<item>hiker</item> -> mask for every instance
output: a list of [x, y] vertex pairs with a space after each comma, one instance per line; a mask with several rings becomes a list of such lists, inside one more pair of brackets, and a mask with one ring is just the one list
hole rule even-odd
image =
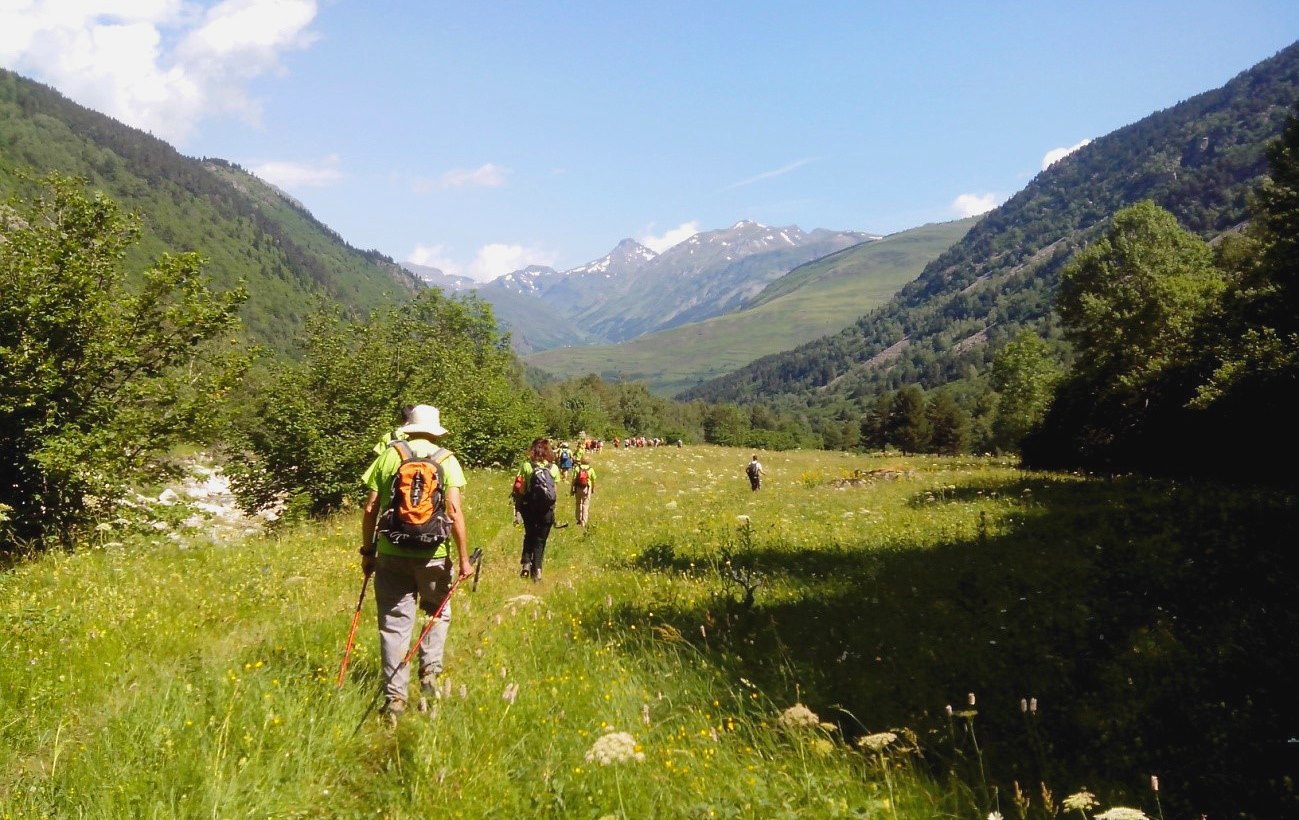
[[570, 495], [575, 496], [575, 517], [577, 525], [585, 526], [588, 519], [591, 499], [595, 491], [595, 471], [590, 462], [590, 456], [578, 456], [575, 474], [570, 489]]
[[[406, 438], [392, 441], [371, 463], [361, 479], [369, 490], [362, 517], [361, 569], [366, 576], [373, 572], [384, 685], [385, 711], [393, 720], [406, 711], [409, 668], [401, 663], [408, 650], [418, 608], [430, 615], [446, 600], [457, 573], [467, 577], [475, 572], [469, 558], [462, 500], [465, 476], [454, 454], [436, 443], [446, 433], [437, 408], [423, 404], [414, 406], [397, 432]], [[435, 679], [441, 672], [451, 612], [449, 603], [419, 648], [419, 679], [424, 694], [436, 693]], [[428, 521], [426, 532], [413, 534], [409, 522], [418, 518], [421, 508]], [[429, 495], [418, 491], [435, 481], [437, 489]], [[453, 560], [447, 539], [455, 542], [456, 554]]]
[[414, 408], [414, 405], [405, 405], [400, 408], [398, 413], [399, 421], [399, 426], [390, 434], [379, 440], [371, 450], [376, 456], [381, 455], [384, 451], [392, 442], [400, 439], [405, 440], [406, 436], [402, 431], [401, 426], [409, 422]]
[[757, 491], [760, 487], [762, 477], [765, 473], [761, 464], [758, 460], [757, 454], [754, 454], [746, 469], [746, 473], [750, 481], [752, 491]]
[[513, 490], [517, 505], [523, 519], [524, 531], [521, 559], [521, 577], [530, 577], [535, 582], [540, 582], [546, 542], [554, 522], [555, 491], [559, 477], [559, 469], [552, 463], [553, 455], [548, 439], [538, 437], [532, 443], [524, 460], [516, 473]]
[[563, 442], [560, 446], [557, 460], [561, 479], [566, 481], [568, 478], [568, 472], [574, 467], [574, 458], [567, 442]]

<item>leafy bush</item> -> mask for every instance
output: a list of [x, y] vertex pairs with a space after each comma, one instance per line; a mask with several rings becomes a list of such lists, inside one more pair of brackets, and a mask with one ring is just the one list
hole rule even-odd
[[12, 472], [0, 488], [0, 506], [12, 507], [5, 537], [6, 549], [20, 543], [42, 546], [55, 536], [70, 549], [77, 529], [95, 515], [107, 515], [130, 480], [159, 469], [158, 457], [180, 440], [200, 440], [216, 426], [218, 402], [243, 367], [238, 358], [203, 344], [236, 325], [235, 313], [246, 295], [241, 288], [218, 294], [208, 289], [198, 254], [163, 255], [130, 286], [122, 259], [141, 233], [139, 216], [125, 213], [103, 193], [87, 195], [83, 180], [54, 174], [45, 179], [42, 193], [32, 200], [0, 207], [0, 372], [0, 461]]
[[428, 289], [408, 304], [372, 315], [364, 322], [349, 321], [336, 310], [319, 312], [309, 320], [304, 360], [276, 365], [236, 443], [237, 456], [229, 469], [242, 505], [257, 510], [279, 499], [289, 500], [290, 508], [317, 515], [339, 507], [345, 498], [359, 489], [361, 476], [378, 441], [386, 441], [398, 421], [397, 411], [402, 405], [425, 403], [439, 407], [448, 434], [445, 443], [465, 465], [509, 463], [543, 427], [532, 391], [523, 385], [518, 366], [496, 327], [488, 304], [476, 299], [454, 300]]

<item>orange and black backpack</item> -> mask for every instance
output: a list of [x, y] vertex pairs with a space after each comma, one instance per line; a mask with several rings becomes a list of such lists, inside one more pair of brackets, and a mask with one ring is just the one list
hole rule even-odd
[[417, 456], [406, 441], [396, 440], [389, 445], [396, 448], [402, 460], [392, 480], [389, 505], [379, 519], [378, 532], [396, 546], [411, 549], [434, 548], [445, 542], [450, 535], [451, 523], [446, 511], [444, 493], [441, 478], [441, 462], [452, 454], [442, 447], [427, 457]]

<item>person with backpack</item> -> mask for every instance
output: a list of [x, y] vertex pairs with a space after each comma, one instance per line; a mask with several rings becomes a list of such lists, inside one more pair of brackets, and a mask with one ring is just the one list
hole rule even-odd
[[568, 478], [568, 472], [574, 467], [574, 458], [567, 442], [563, 442], [560, 446], [557, 460], [561, 479], [566, 481]]
[[517, 508], [523, 517], [524, 533], [521, 558], [521, 577], [530, 577], [535, 582], [540, 582], [547, 539], [554, 524], [554, 510], [556, 499], [556, 487], [559, 480], [559, 468], [552, 462], [554, 457], [548, 439], [538, 438], [532, 442], [526, 458], [519, 467], [514, 480], [513, 491]]
[[404, 405], [399, 410], [399, 426], [391, 433], [380, 439], [371, 450], [376, 456], [380, 455], [390, 446], [393, 441], [400, 439], [406, 439], [406, 435], [401, 432], [401, 426], [407, 423], [411, 420], [410, 416], [414, 408], [414, 405]]
[[590, 462], [590, 457], [578, 455], [575, 473], [570, 488], [570, 494], [575, 497], [576, 509], [575, 515], [576, 523], [580, 526], [585, 526], [589, 517], [590, 503], [595, 491], [595, 471]]
[[[410, 668], [403, 664], [419, 608], [431, 616], [446, 599], [457, 574], [468, 577], [475, 571], [469, 557], [467, 532], [461, 496], [467, 480], [454, 454], [436, 443], [447, 431], [440, 423], [440, 410], [429, 405], [415, 405], [396, 432], [406, 437], [393, 440], [371, 463], [361, 479], [369, 491], [362, 517], [361, 569], [367, 577], [373, 572], [386, 713], [394, 720], [406, 710]], [[449, 603], [418, 649], [420, 684], [425, 695], [436, 692], [435, 679], [443, 669], [443, 655], [452, 612]], [[450, 541], [455, 543], [455, 557], [450, 551]]]
[[746, 468], [746, 472], [751, 484], [751, 491], [757, 491], [760, 487], [761, 479], [765, 473], [761, 464], [758, 460], [757, 454], [753, 454], [751, 461]]

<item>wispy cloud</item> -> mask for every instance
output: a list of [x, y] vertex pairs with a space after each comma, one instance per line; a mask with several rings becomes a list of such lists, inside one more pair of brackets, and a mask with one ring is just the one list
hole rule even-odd
[[501, 187], [505, 185], [509, 170], [493, 163], [486, 163], [474, 169], [454, 169], [446, 172], [439, 178], [438, 187], [443, 189], [467, 187]]
[[1072, 146], [1055, 148], [1045, 153], [1042, 160], [1041, 169], [1046, 170], [1049, 166], [1090, 143], [1091, 139], [1084, 139]]
[[326, 187], [343, 179], [343, 174], [339, 167], [339, 156], [331, 155], [316, 163], [305, 163], [282, 161], [271, 161], [253, 165], [251, 169], [254, 174], [271, 183], [287, 190], [293, 190], [311, 187]]
[[260, 117], [260, 103], [247, 92], [250, 83], [262, 75], [282, 70], [280, 59], [285, 52], [308, 48], [317, 38], [309, 28], [317, 13], [317, 0], [225, 0], [197, 3], [186, 0], [118, 0], [96, 3], [61, 0], [23, 0], [0, 3], [0, 64], [47, 82], [77, 101], [176, 143], [183, 143], [203, 119], [233, 114], [253, 123]]
[[996, 207], [1002, 200], [1001, 195], [989, 192], [980, 194], [976, 193], [965, 193], [957, 196], [950, 206], [961, 218], [982, 214]]
[[698, 233], [699, 229], [699, 221], [692, 220], [684, 223], [660, 235], [650, 233], [653, 229], [653, 224], [647, 226], [637, 240], [643, 245], [656, 253], [660, 253]]
[[480, 248], [475, 258], [468, 268], [468, 275], [478, 281], [489, 281], [497, 277], [531, 265], [553, 266], [557, 258], [555, 254], [540, 248], [515, 244], [491, 243]]
[[449, 275], [463, 275], [463, 267], [447, 254], [445, 244], [435, 245], [418, 245], [407, 256], [407, 262], [422, 266], [436, 268]]
[[801, 158], [780, 168], [760, 173], [725, 186], [721, 191], [727, 191], [751, 185], [758, 182], [784, 175], [815, 161], [814, 158]]
[[469, 264], [461, 264], [450, 253], [444, 244], [419, 244], [406, 256], [406, 261], [419, 265], [437, 268], [446, 274], [466, 276], [480, 282], [486, 282], [503, 275], [533, 265], [554, 266], [558, 255], [541, 247], [509, 243], [489, 243], [479, 248]]

